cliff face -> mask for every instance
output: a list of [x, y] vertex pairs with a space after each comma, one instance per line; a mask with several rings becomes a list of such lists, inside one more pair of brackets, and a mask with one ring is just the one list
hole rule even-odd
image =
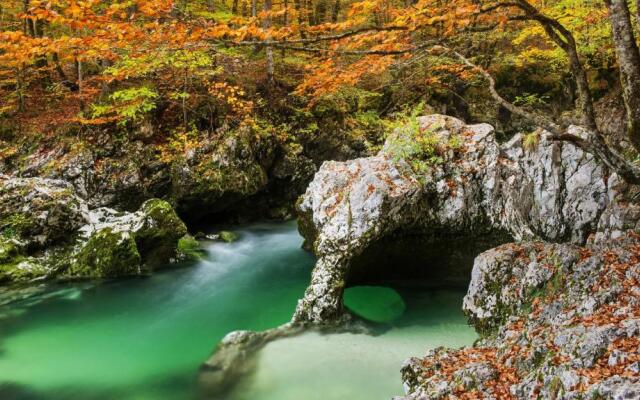
[[[303, 189], [315, 170], [313, 162], [294, 147], [276, 144], [271, 138], [263, 138], [260, 133], [250, 129], [206, 135], [189, 145], [157, 143], [157, 138], [145, 137], [145, 129], [141, 128], [129, 137], [115, 132], [95, 133], [91, 136], [70, 139], [39, 143], [23, 155], [0, 161], [0, 170], [8, 175], [24, 177], [39, 177], [64, 180], [70, 183], [78, 196], [87, 201], [91, 207], [109, 207], [134, 211], [148, 198], [161, 198], [171, 203], [181, 215], [195, 219], [242, 206], [241, 202], [251, 198], [253, 207], [258, 207], [263, 211], [280, 202], [292, 202]], [[260, 198], [261, 193], [269, 194]]]
[[[498, 244], [512, 239], [519, 240], [539, 239], [554, 242], [585, 243], [590, 235], [599, 240], [617, 235], [635, 223], [634, 208], [617, 200], [627, 188], [614, 176], [608, 178], [593, 157], [570, 145], [551, 142], [542, 134], [531, 139], [520, 134], [502, 146], [496, 141], [492, 127], [486, 124], [469, 126], [451, 117], [434, 115], [418, 119], [415, 129], [399, 129], [388, 139], [382, 151], [377, 156], [344, 162], [325, 162], [299, 202], [301, 231], [319, 259], [313, 274], [312, 283], [298, 306], [294, 320], [321, 323], [341, 317], [341, 296], [352, 259], [386, 236], [409, 231], [424, 234], [446, 243], [446, 238], [465, 236], [472, 240], [494, 235]], [[414, 150], [415, 144], [428, 139], [432, 145], [427, 155]]]

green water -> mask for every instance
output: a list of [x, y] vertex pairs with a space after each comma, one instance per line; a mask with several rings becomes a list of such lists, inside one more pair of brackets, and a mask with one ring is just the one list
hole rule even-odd
[[[24, 293], [0, 293], [0, 400], [26, 399], [63, 399], [174, 400], [198, 398], [197, 368], [209, 355], [215, 343], [230, 331], [241, 329], [263, 330], [288, 321], [309, 280], [314, 259], [300, 248], [302, 241], [293, 223], [285, 224], [256, 224], [237, 229], [242, 239], [232, 244], [204, 242], [207, 252], [203, 260], [190, 267], [163, 272], [147, 278], [101, 283], [83, 283], [35, 287]], [[424, 353], [428, 348], [440, 345], [460, 346], [472, 342], [475, 336], [459, 311], [462, 293], [399, 290], [407, 302], [407, 312], [391, 326], [383, 327], [377, 336], [345, 334], [322, 335], [311, 333], [269, 344], [259, 355], [257, 372], [243, 380], [235, 391], [223, 400], [349, 399], [354, 400], [384, 399], [402, 392], [398, 370], [405, 357]], [[21, 300], [7, 301], [6, 298], [22, 296]]]

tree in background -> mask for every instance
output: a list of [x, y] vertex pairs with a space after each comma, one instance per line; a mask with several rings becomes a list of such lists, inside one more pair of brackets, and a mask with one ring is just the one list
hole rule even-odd
[[[0, 113], [19, 119], [30, 113], [43, 117], [54, 100], [58, 104], [52, 125], [70, 121], [84, 125], [132, 124], [151, 115], [181, 129], [216, 129], [227, 124], [249, 123], [257, 109], [288, 103], [291, 98], [312, 108], [347, 88], [364, 88], [366, 92], [385, 97], [393, 107], [417, 100], [411, 93], [442, 90], [459, 97], [460, 88], [480, 88], [485, 81], [496, 105], [549, 131], [554, 139], [570, 142], [595, 155], [629, 182], [640, 182], [639, 167], [616, 150], [597, 126], [593, 93], [611, 90], [596, 77], [606, 70], [621, 87], [626, 111], [628, 140], [638, 152], [640, 148], [640, 58], [632, 14], [638, 14], [637, 5], [624, 0], [515, 0], [511, 1], [479, 0], [376, 0], [356, 1], [300, 0], [275, 2], [271, 0], [193, 1], [152, 0], [12, 0], [3, 5], [0, 39], [0, 88], [5, 96]], [[518, 93], [519, 80], [534, 76], [543, 85], [569, 87], [568, 97], [574, 100], [576, 113], [571, 118], [537, 110], [546, 103], [544, 93]], [[566, 133], [569, 123], [580, 124], [588, 133], [587, 139]], [[516, 73], [509, 85], [500, 86], [495, 77]]]

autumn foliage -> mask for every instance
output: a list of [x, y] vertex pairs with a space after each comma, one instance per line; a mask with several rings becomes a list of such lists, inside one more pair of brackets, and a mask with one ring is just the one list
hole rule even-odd
[[[0, 30], [0, 116], [30, 126], [30, 130], [49, 130], [68, 123], [89, 126], [109, 124], [131, 125], [152, 117], [163, 126], [213, 130], [225, 124], [242, 124], [279, 101], [310, 107], [345, 88], [357, 87], [383, 96], [388, 105], [380, 109], [382, 114], [431, 97], [450, 99], [464, 96], [485, 85], [478, 73], [442, 49], [446, 47], [463, 51], [496, 76], [511, 100], [522, 106], [556, 110], [551, 99], [566, 92], [569, 57], [551, 39], [543, 26], [523, 16], [523, 10], [497, 1], [456, 0], [445, 2], [434, 0], [403, 1], [385, 0], [346, 1], [304, 0], [274, 2], [251, 0], [11, 0], [3, 2]], [[562, 22], [575, 36], [592, 91], [606, 93], [615, 77], [615, 59], [605, 3], [586, 0], [536, 1], [528, 3], [543, 16]]]

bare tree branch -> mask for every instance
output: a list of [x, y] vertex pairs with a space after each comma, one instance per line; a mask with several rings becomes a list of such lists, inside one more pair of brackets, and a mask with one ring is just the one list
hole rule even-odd
[[475, 64], [462, 54], [445, 46], [440, 45], [433, 48], [436, 49], [441, 49], [452, 54], [467, 66], [479, 72], [489, 83], [490, 92], [493, 98], [502, 106], [511, 112], [522, 117], [539, 126], [547, 130], [551, 134], [550, 139], [558, 141], [568, 142], [580, 148], [584, 151], [593, 155], [609, 168], [617, 173], [626, 181], [633, 184], [640, 184], [640, 168], [635, 164], [627, 160], [620, 154], [606, 144], [601, 133], [588, 127], [584, 127], [588, 134], [588, 138], [584, 138], [571, 134], [567, 133], [565, 129], [551, 120], [543, 116], [529, 112], [517, 106], [503, 98], [497, 91], [495, 85], [495, 80], [489, 72]]
[[346, 50], [318, 47], [296, 46], [292, 45], [290, 41], [276, 41], [272, 40], [262, 41], [244, 41], [238, 42], [223, 40], [212, 40], [211, 42], [222, 44], [228, 46], [254, 46], [258, 45], [271, 46], [275, 48], [309, 53], [324, 54], [355, 55], [378, 55], [383, 56], [398, 55], [402, 55], [415, 52], [433, 46], [437, 41], [432, 41], [426, 42], [420, 45], [404, 49], [394, 50]]

